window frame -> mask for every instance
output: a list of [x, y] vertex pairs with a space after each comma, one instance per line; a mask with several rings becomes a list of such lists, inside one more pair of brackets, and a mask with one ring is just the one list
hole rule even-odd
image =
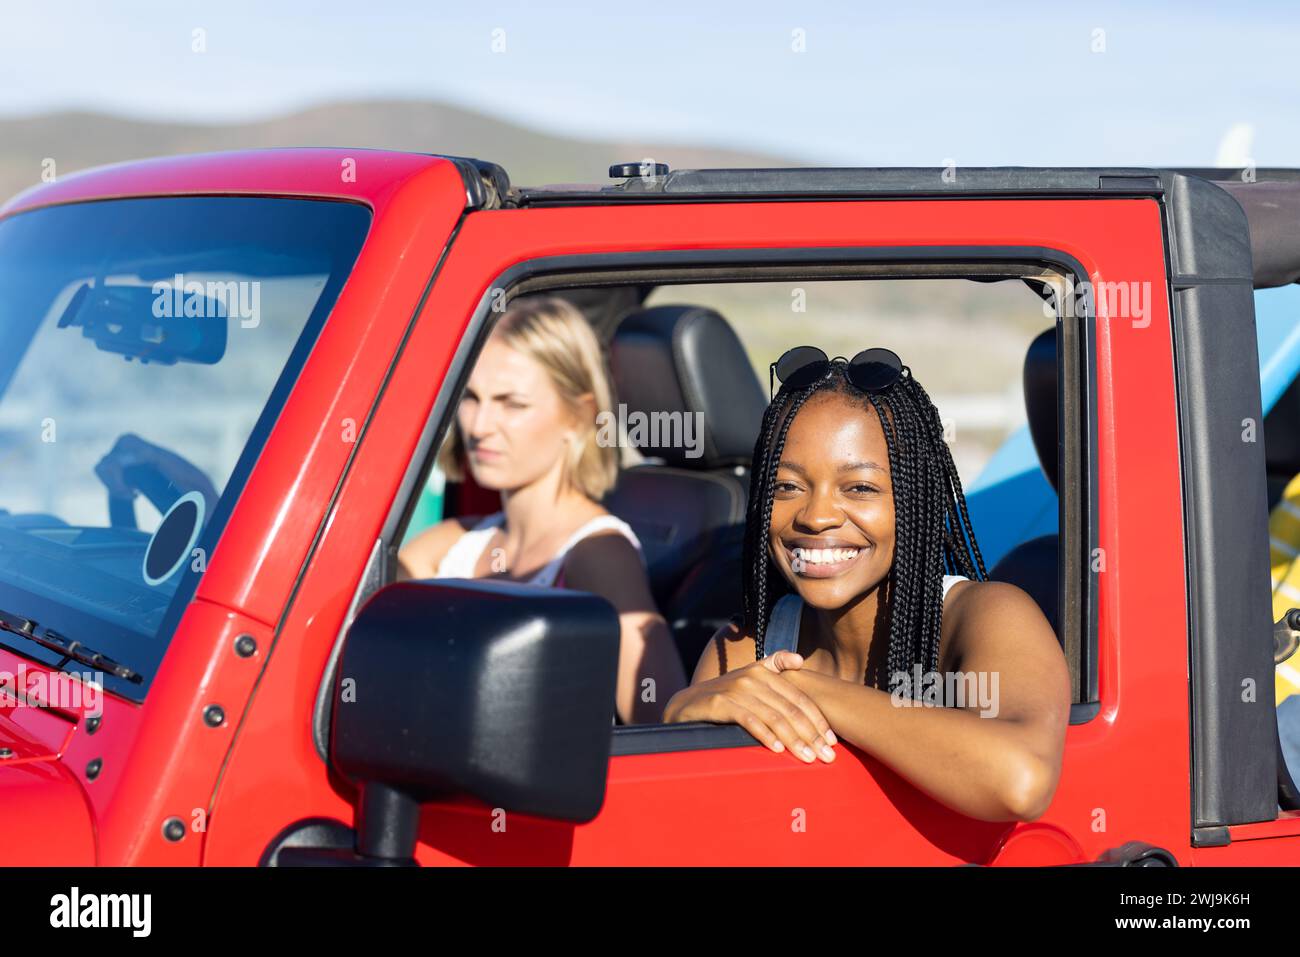
[[[755, 282], [996, 277], [1010, 279], [1057, 277], [1066, 289], [1088, 290], [1088, 272], [1072, 254], [1050, 246], [851, 246], [627, 251], [539, 257], [521, 260], [492, 278], [472, 313], [386, 517], [380, 537], [361, 576], [320, 687], [313, 718], [313, 738], [323, 760], [328, 754], [329, 697], [339, 650], [354, 612], [376, 590], [396, 580], [396, 555], [440, 448], [479, 352], [506, 303], [519, 296], [566, 289], [609, 286]], [[1070, 725], [1086, 724], [1099, 714], [1098, 673], [1097, 581], [1089, 560], [1099, 541], [1096, 376], [1096, 317], [1091, 296], [1077, 294], [1066, 317], [1057, 299], [1057, 381], [1067, 386], [1058, 390], [1059, 475], [1081, 475], [1070, 495], [1058, 496], [1058, 597], [1063, 648], [1079, 657], [1079, 687], [1072, 690]], [[612, 735], [611, 756], [762, 745], [740, 726], [694, 723], [616, 726]], [[1082, 527], [1082, 537], [1065, 531]]]

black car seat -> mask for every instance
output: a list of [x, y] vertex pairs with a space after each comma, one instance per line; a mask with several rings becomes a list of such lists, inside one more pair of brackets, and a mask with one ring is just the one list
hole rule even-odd
[[677, 439], [695, 438], [692, 449], [664, 434], [642, 436], [636, 448], [650, 461], [625, 469], [603, 504], [632, 527], [643, 545], [653, 597], [670, 625], [689, 676], [711, 635], [741, 608], [741, 557], [749, 481], [748, 469], [767, 399], [740, 341], [726, 320], [713, 309], [686, 305], [666, 305], [632, 312], [621, 320], [608, 346], [617, 402], [624, 406], [627, 423], [659, 415], [661, 423], [693, 417], [694, 432], [679, 431]]
[[[1031, 343], [1027, 351], [1023, 374], [1024, 393], [1029, 429], [1041, 468], [1053, 488], [1059, 493], [1058, 479], [1059, 441], [1057, 392], [1057, 332], [1054, 327], [1039, 334]], [[989, 572], [989, 579], [1015, 584], [1034, 598], [1060, 640], [1064, 641], [1059, 620], [1058, 563], [1058, 534], [1053, 533], [1022, 542], [1006, 554]]]

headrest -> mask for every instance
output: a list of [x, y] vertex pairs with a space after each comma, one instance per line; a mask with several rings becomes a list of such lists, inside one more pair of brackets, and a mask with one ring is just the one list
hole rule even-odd
[[1024, 393], [1029, 429], [1041, 467], [1052, 486], [1059, 492], [1058, 482], [1059, 442], [1057, 388], [1057, 329], [1053, 327], [1042, 332], [1033, 340], [1028, 348], [1024, 365], [1023, 380]]
[[[661, 458], [674, 467], [702, 470], [749, 464], [768, 400], [738, 337], [724, 318], [712, 309], [686, 305], [664, 305], [630, 313], [620, 322], [610, 343], [610, 361], [618, 403], [625, 406], [631, 441], [644, 456]], [[642, 426], [640, 437], [632, 428], [640, 422]]]

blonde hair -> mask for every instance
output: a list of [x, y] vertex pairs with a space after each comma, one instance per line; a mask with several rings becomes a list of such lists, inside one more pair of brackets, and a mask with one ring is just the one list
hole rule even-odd
[[[514, 300], [491, 333], [502, 338], [504, 344], [541, 364], [563, 399], [576, 412], [579, 398], [588, 393], [594, 398], [595, 414], [590, 422], [582, 422], [582, 430], [570, 446], [563, 479], [593, 501], [600, 501], [616, 482], [618, 467], [618, 448], [598, 443], [597, 422], [613, 415], [613, 391], [601, 346], [582, 312], [566, 300], [552, 295]], [[440, 467], [449, 480], [463, 481], [462, 460], [465, 446], [457, 423], [453, 423], [437, 459]]]

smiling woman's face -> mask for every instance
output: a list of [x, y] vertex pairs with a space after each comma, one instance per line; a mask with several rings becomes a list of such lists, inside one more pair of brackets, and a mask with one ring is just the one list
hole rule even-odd
[[895, 514], [887, 444], [877, 413], [838, 393], [819, 393], [806, 402], [791, 424], [776, 475], [769, 540], [771, 555], [787, 581], [808, 604], [821, 609], [840, 609], [878, 584], [887, 576], [893, 561], [895, 542]]

